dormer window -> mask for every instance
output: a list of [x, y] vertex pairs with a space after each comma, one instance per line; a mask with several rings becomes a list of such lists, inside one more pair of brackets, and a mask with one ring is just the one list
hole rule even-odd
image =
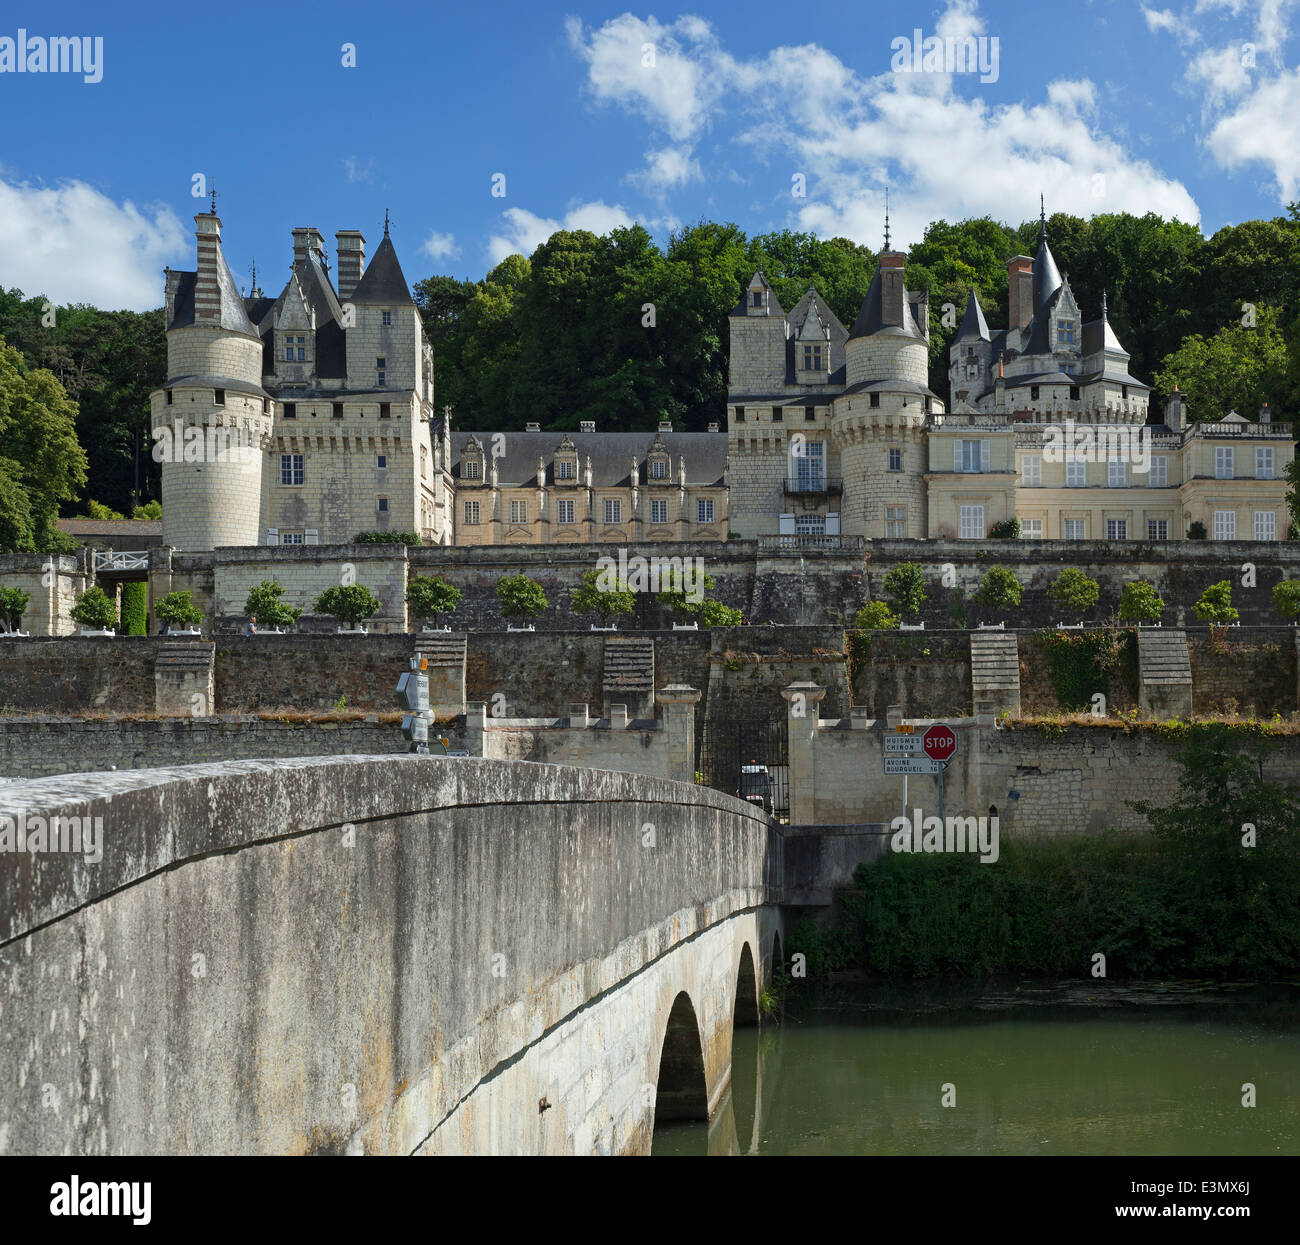
[[480, 462], [475, 459], [466, 459], [462, 465], [462, 477], [467, 480], [477, 480], [482, 478]]
[[556, 480], [572, 480], [576, 479], [576, 460], [570, 459], [557, 459], [555, 462], [555, 476]]
[[1058, 339], [1064, 343], [1073, 343], [1074, 339], [1075, 323], [1070, 320], [1058, 320], [1057, 331], [1058, 329]]
[[289, 362], [305, 362], [306, 346], [306, 340], [304, 336], [296, 336], [290, 335], [285, 337], [285, 344], [284, 361]]
[[754, 290], [752, 296], [752, 305], [755, 307], [762, 307], [762, 290]]
[[651, 479], [662, 480], [668, 478], [668, 465], [666, 460], [662, 459], [652, 459], [649, 465], [649, 475]]
[[824, 369], [823, 345], [804, 345], [803, 350], [803, 366], [805, 370], [819, 371]]

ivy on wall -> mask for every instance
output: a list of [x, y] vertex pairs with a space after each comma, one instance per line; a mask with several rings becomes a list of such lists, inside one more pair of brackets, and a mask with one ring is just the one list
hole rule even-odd
[[1050, 629], [1039, 634], [1047, 661], [1052, 685], [1060, 708], [1069, 711], [1089, 708], [1094, 695], [1099, 692], [1110, 697], [1111, 679], [1118, 678], [1135, 698], [1138, 679], [1136, 634], [1132, 631], [1107, 628], [1073, 633]]
[[147, 584], [143, 581], [125, 581], [121, 588], [121, 621], [123, 634], [142, 636], [147, 635]]

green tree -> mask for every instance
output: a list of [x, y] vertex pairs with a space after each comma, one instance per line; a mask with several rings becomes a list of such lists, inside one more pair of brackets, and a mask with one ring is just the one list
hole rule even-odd
[[106, 630], [115, 626], [118, 620], [117, 608], [113, 600], [97, 585], [93, 585], [79, 596], [71, 611], [72, 618], [84, 628]]
[[12, 588], [0, 588], [0, 623], [3, 623], [5, 632], [15, 632], [21, 630], [22, 618], [30, 601], [30, 594], [20, 589]]
[[708, 593], [712, 592], [716, 586], [714, 578], [706, 573], [697, 587], [698, 591], [691, 594], [699, 599], [691, 600], [684, 590], [666, 590], [656, 594], [656, 600], [662, 605], [671, 609], [674, 621], [681, 623], [698, 620]]
[[1287, 349], [1277, 309], [1261, 305], [1254, 310], [1255, 322], [1246, 326], [1236, 319], [1207, 338], [1194, 333], [1166, 358], [1154, 377], [1155, 385], [1167, 394], [1176, 383], [1185, 395], [1190, 417], [1203, 421], [1219, 421], [1233, 410], [1247, 419], [1254, 418], [1262, 401], [1268, 401], [1275, 412], [1290, 406]]
[[1286, 580], [1275, 585], [1272, 591], [1272, 605], [1275, 612], [1285, 619], [1294, 619], [1300, 616], [1300, 581], [1294, 580]]
[[517, 618], [525, 621], [536, 617], [549, 607], [549, 603], [540, 584], [529, 576], [522, 573], [503, 577], [498, 581], [496, 588], [501, 615], [508, 619]]
[[892, 599], [897, 610], [902, 616], [913, 619], [919, 616], [923, 605], [927, 598], [926, 583], [924, 573], [920, 565], [911, 561], [894, 567], [886, 574], [883, 585], [885, 594]]
[[86, 502], [86, 516], [91, 519], [104, 521], [111, 520], [122, 520], [126, 517], [122, 513], [89, 498]]
[[726, 605], [713, 599], [706, 599], [701, 603], [697, 619], [702, 628], [740, 625], [743, 621], [743, 613], [740, 609]]
[[142, 505], [138, 505], [133, 509], [132, 518], [136, 520], [151, 520], [156, 521], [161, 520], [162, 516], [161, 502], [155, 499], [149, 501]]
[[0, 451], [0, 502], [6, 503], [0, 533], [6, 540], [3, 552], [45, 551], [58, 534], [55, 524], [60, 503], [74, 498], [86, 479], [87, 458], [76, 437], [77, 408], [52, 373], [44, 369], [29, 369], [20, 353], [0, 340]]
[[190, 590], [170, 592], [155, 603], [154, 612], [156, 617], [170, 627], [179, 629], [199, 626], [203, 620], [203, 612], [192, 602]]
[[1126, 583], [1119, 607], [1119, 618], [1123, 621], [1145, 623], [1154, 623], [1160, 621], [1164, 608], [1164, 603], [1151, 583], [1143, 580], [1136, 580]]
[[988, 568], [972, 598], [975, 603], [990, 608], [1011, 608], [1019, 605], [1022, 597], [1022, 587], [1013, 571], [1004, 566], [996, 565]]
[[1088, 576], [1076, 567], [1067, 567], [1061, 572], [1048, 590], [1049, 595], [1063, 612], [1070, 613], [1081, 619], [1085, 613], [1097, 604], [1100, 594], [1098, 581]]
[[1019, 539], [1021, 535], [1021, 525], [1018, 518], [1014, 517], [996, 522], [990, 530], [990, 538], [997, 539]]
[[301, 607], [290, 606], [283, 601], [284, 586], [274, 579], [261, 581], [249, 591], [244, 607], [245, 617], [275, 628], [287, 628], [295, 624], [303, 612]]
[[1187, 535], [1189, 540], [1203, 540], [1207, 539], [1207, 531], [1204, 523], [1198, 520], [1191, 523], [1189, 526]]
[[573, 591], [571, 599], [571, 612], [582, 615], [596, 613], [602, 625], [608, 625], [611, 619], [633, 614], [636, 607], [635, 594], [625, 589], [604, 590], [598, 583], [598, 571], [589, 569], [582, 573], [580, 586]]
[[380, 609], [381, 603], [364, 585], [355, 584], [344, 586], [337, 585], [327, 589], [316, 597], [313, 606], [314, 612], [334, 617], [348, 630], [357, 630]]
[[1239, 619], [1239, 612], [1231, 605], [1231, 584], [1229, 580], [1224, 580], [1207, 587], [1193, 606], [1193, 611], [1199, 619], [1212, 625], [1223, 625]]
[[854, 625], [857, 630], [878, 630], [897, 629], [900, 625], [900, 620], [883, 600], [874, 600], [866, 603], [859, 609], [855, 617]]
[[417, 576], [411, 580], [406, 593], [406, 600], [416, 620], [431, 620], [435, 629], [440, 615], [454, 612], [462, 598], [462, 591], [439, 576]]

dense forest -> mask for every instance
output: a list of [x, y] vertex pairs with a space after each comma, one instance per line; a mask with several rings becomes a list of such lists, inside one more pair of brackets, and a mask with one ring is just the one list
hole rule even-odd
[[[558, 231], [529, 257], [509, 256], [478, 282], [437, 275], [422, 278], [412, 290], [435, 351], [437, 404], [453, 408], [453, 426], [512, 430], [534, 419], [554, 429], [573, 429], [589, 418], [602, 430], [649, 429], [661, 418], [695, 431], [725, 416], [728, 316], [756, 268], [763, 268], [787, 311], [813, 283], [844, 323], [850, 326], [876, 267], [872, 249], [853, 242], [785, 231], [748, 237], [736, 225], [702, 222], [676, 231], [662, 248], [638, 225], [598, 237], [586, 231]], [[1244, 222], [1205, 238], [1195, 226], [1126, 214], [1081, 218], [1059, 213], [1048, 218], [1049, 243], [1088, 321], [1098, 315], [1105, 290], [1111, 323], [1132, 356], [1131, 371], [1157, 387], [1153, 415], [1176, 380], [1195, 418], [1215, 418], [1234, 408], [1251, 418], [1266, 400], [1279, 420], [1300, 416], [1300, 205], [1292, 204], [1286, 217]], [[162, 310], [139, 313], [70, 306], [46, 311], [44, 298], [0, 287], [0, 338], [20, 353], [22, 369], [49, 369], [76, 407], [75, 429], [88, 463], [85, 490], [56, 499], [62, 513], [84, 513], [90, 498], [124, 513], [158, 494], [157, 468], [149, 456], [148, 394], [165, 376]], [[1037, 220], [1013, 228], [985, 218], [932, 224], [908, 256], [906, 284], [931, 291], [931, 386], [947, 400], [947, 351], [972, 284], [978, 289], [990, 326], [1007, 323], [1006, 257], [1037, 250]], [[22, 474], [0, 456], [0, 490]]]

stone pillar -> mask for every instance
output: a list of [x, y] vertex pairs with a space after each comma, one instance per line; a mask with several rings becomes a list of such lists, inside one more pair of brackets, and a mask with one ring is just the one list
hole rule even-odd
[[575, 702], [570, 702], [568, 712], [568, 721], [570, 729], [581, 730], [588, 730], [589, 718], [589, 711], [587, 703]]
[[788, 732], [790, 825], [815, 824], [815, 743], [819, 725], [819, 706], [826, 693], [827, 688], [810, 682], [794, 682], [782, 689], [781, 694], [788, 704], [787, 721]]
[[155, 712], [161, 715], [195, 717], [205, 717], [214, 715], [214, 665], [215, 647], [211, 641], [190, 642], [170, 640], [160, 644], [155, 661]]
[[486, 703], [476, 702], [466, 706], [465, 750], [473, 757], [485, 757]]
[[695, 779], [695, 706], [703, 696], [700, 690], [684, 685], [670, 685], [658, 690], [657, 699], [662, 708], [662, 718], [668, 751], [669, 777], [682, 782], [693, 784]]
[[467, 635], [463, 633], [420, 632], [415, 643], [416, 656], [426, 658], [429, 681], [430, 708], [437, 717], [455, 716], [466, 712], [466, 685]]

